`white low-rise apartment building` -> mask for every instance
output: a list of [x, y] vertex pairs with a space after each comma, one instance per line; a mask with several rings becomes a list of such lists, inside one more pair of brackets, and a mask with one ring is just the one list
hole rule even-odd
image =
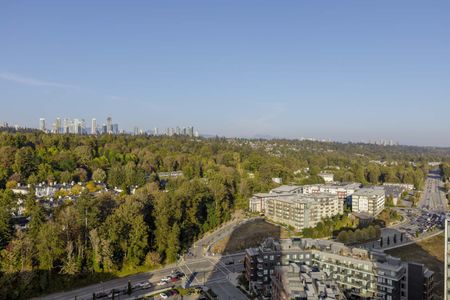
[[303, 194], [293, 194], [282, 197], [271, 197], [266, 199], [265, 208], [265, 213], [268, 218], [273, 221], [292, 226], [297, 230], [301, 230], [309, 227], [313, 227], [323, 219], [327, 217], [331, 217], [343, 213], [342, 201], [335, 195], [320, 193], [307, 195]]
[[361, 183], [334, 183], [332, 184], [320, 184], [308, 185], [302, 186], [302, 193], [304, 194], [327, 193], [337, 195], [340, 199], [344, 199], [351, 195], [361, 187]]
[[253, 212], [265, 213], [266, 203], [268, 199], [282, 197], [286, 197], [298, 194], [306, 194], [306, 195], [323, 193], [337, 195], [340, 200], [340, 210], [343, 211], [344, 201], [356, 191], [360, 188], [361, 184], [359, 183], [336, 183], [332, 184], [320, 184], [297, 186], [299, 185], [283, 185], [273, 189], [268, 193], [258, 193], [253, 195], [249, 202], [249, 209]]
[[294, 194], [287, 193], [283, 193], [279, 194], [275, 193], [257, 193], [252, 196], [249, 201], [249, 210], [252, 212], [265, 213], [266, 208], [266, 204], [268, 200], [268, 199], [279, 198], [283, 198], [292, 196]]
[[351, 202], [352, 212], [359, 213], [367, 213], [373, 216], [376, 216], [382, 212], [385, 206], [385, 192], [383, 189], [373, 188], [363, 188], [352, 194], [351, 198]]

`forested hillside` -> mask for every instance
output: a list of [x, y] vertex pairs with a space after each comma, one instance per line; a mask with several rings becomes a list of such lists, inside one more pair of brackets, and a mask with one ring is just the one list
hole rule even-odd
[[[449, 161], [449, 149], [328, 143], [306, 141], [223, 139], [194, 139], [183, 137], [155, 137], [120, 135], [85, 136], [69, 135], [52, 135], [40, 133], [4, 133], [0, 134], [0, 298], [19, 299], [122, 274], [149, 269], [164, 263], [172, 262], [198, 238], [230, 218], [235, 209], [246, 209], [248, 199], [254, 192], [267, 191], [277, 185], [271, 181], [273, 177], [281, 177], [284, 183], [317, 183], [323, 181], [317, 174], [322, 171], [332, 172], [337, 180], [376, 184], [387, 182], [412, 183], [419, 189], [428, 170], [428, 161]], [[40, 186], [52, 185], [56, 183], [70, 183], [71, 189], [58, 191], [52, 199], [36, 198], [34, 189]], [[16, 219], [22, 215], [29, 220], [26, 229], [16, 229]], [[163, 178], [160, 173], [180, 170], [183, 176]], [[13, 192], [19, 185], [27, 187], [29, 192], [26, 196]]]

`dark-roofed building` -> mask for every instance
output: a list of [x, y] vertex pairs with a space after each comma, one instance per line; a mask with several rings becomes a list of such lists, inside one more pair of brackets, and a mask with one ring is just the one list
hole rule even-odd
[[[329, 279], [336, 283], [339, 289], [349, 298], [362, 299], [403, 300], [412, 299], [411, 295], [421, 295], [419, 299], [430, 299], [434, 287], [433, 278], [433, 272], [422, 265], [402, 261], [398, 258], [390, 256], [380, 251], [369, 251], [364, 249], [348, 247], [341, 243], [326, 240], [304, 239], [286, 239], [278, 241], [268, 238], [260, 247], [247, 249], [244, 264], [246, 277], [250, 284], [250, 289], [269, 298], [272, 292], [272, 278], [280, 266], [288, 266], [293, 263], [307, 266], [315, 270], [319, 270], [325, 273]], [[283, 292], [279, 284], [275, 293]]]

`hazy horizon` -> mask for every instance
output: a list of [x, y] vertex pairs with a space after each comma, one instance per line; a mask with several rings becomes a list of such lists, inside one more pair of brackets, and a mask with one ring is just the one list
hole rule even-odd
[[249, 137], [261, 135], [292, 139], [301, 137], [345, 141], [391, 140], [406, 145], [450, 147], [450, 35], [449, 2], [389, 1], [366, 2], [356, 1], [341, 1], [337, 3], [253, 1], [202, 2], [160, 1], [129, 3], [112, 1], [86, 2], [39, 1], [26, 3], [6, 2], [0, 5], [0, 120], [37, 128], [40, 116], [46, 118], [48, 128], [56, 117], [85, 118], [89, 127], [91, 118], [95, 117], [99, 126], [110, 116], [124, 129], [132, 131], [134, 126], [150, 130], [157, 126], [162, 133], [166, 127], [193, 126], [202, 133], [231, 137]]

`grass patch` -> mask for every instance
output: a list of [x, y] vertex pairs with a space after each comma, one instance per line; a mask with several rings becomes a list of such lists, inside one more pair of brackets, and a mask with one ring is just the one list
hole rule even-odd
[[405, 261], [411, 261], [421, 263], [428, 267], [428, 268], [434, 272], [434, 277], [435, 287], [433, 293], [435, 299], [443, 299], [444, 295], [444, 254], [445, 250], [444, 239], [444, 235], [443, 233], [423, 241], [417, 243], [394, 249], [384, 251], [387, 253], [400, 258]]

